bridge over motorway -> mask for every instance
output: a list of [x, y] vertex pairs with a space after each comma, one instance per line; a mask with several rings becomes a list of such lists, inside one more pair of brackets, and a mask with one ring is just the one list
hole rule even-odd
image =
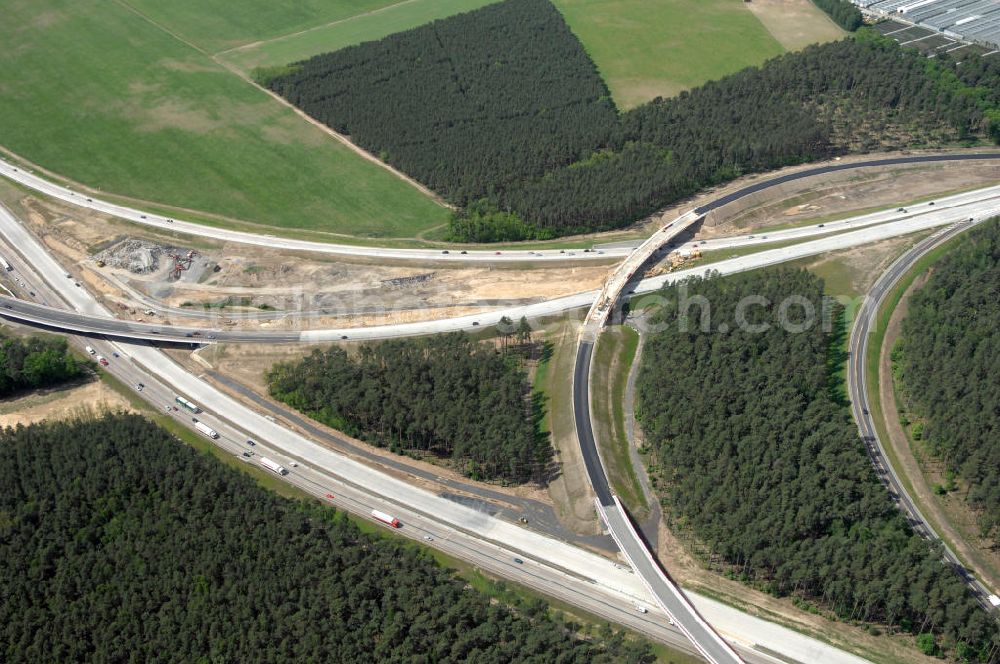
[[611, 490], [593, 431], [589, 389], [593, 352], [598, 336], [614, 310], [625, 287], [653, 257], [672, 240], [704, 218], [699, 210], [692, 210], [673, 220], [648, 239], [621, 263], [606, 281], [598, 297], [590, 308], [581, 330], [573, 381], [574, 419], [586, 469], [595, 493], [597, 511], [617, 545], [656, 602], [706, 659], [716, 664], [743, 661], [733, 648], [706, 622], [680, 588], [665, 572], [636, 529], [623, 505]]

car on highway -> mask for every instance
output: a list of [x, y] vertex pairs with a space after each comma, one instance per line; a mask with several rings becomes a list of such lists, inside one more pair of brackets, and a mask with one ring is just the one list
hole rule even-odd
[[105, 366], [105, 367], [110, 365], [107, 359], [102, 356], [98, 356], [97, 358], [100, 365]]
[[248, 444], [246, 445], [255, 446], [256, 444], [256, 442], [252, 439], [247, 439], [246, 443]]
[[513, 557], [513, 562], [517, 564], [522, 564], [524, 563], [523, 559], [516, 557], [514, 559]]
[[430, 535], [429, 534], [423, 536], [423, 539], [427, 541], [433, 541], [434, 538]]
[[142, 382], [140, 382], [136, 384], [136, 387], [137, 391], [141, 391], [140, 392], [144, 390], [145, 386]]
[[446, 255], [450, 253], [449, 250], [443, 250], [441, 253]]
[[96, 355], [96, 350], [92, 347], [88, 345], [88, 346], [84, 347], [88, 354], [92, 355]]
[[251, 453], [248, 451], [243, 451], [242, 454], [243, 457], [249, 458], [251, 457]]
[[466, 250], [462, 250], [460, 253], [460, 254], [465, 255], [468, 253]]
[[325, 494], [325, 496], [326, 498], [332, 500], [334, 499], [334, 495], [332, 493], [329, 493]]
[[635, 609], [640, 613], [645, 614], [649, 611], [648, 610], [645, 606], [642, 605], [637, 603], [636, 605], [635, 603]]

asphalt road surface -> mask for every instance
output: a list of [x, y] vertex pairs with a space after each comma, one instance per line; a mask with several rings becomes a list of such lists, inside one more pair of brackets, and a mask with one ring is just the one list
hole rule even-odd
[[[468, 330], [497, 324], [504, 314], [515, 320], [523, 316], [533, 319], [556, 315], [591, 306], [599, 294], [594, 290], [532, 304], [451, 318], [409, 323], [338, 329], [296, 329], [280, 331], [212, 329], [136, 322], [115, 319], [103, 308], [97, 309], [93, 300], [83, 287], [76, 287], [71, 300], [76, 311], [56, 313], [39, 305], [0, 297], [0, 316], [87, 334], [104, 334], [125, 338], [186, 343], [211, 343], [215, 341], [254, 343], [276, 343], [288, 341], [326, 342], [344, 339], [370, 340]], [[993, 188], [966, 194], [954, 204], [944, 200], [936, 206], [925, 205], [906, 212], [879, 213], [878, 222], [870, 223], [872, 214], [841, 222], [843, 231], [788, 246], [765, 250], [643, 280], [634, 290], [636, 294], [650, 293], [671, 282], [702, 273], [710, 268], [722, 274], [731, 274], [818, 254], [857, 246], [951, 224], [961, 219], [982, 219], [1000, 213], [1000, 192]], [[32, 238], [22, 224], [0, 205], [0, 229], [43, 274], [72, 283], [63, 270]]]
[[[194, 416], [221, 434], [215, 444], [244, 460], [243, 452], [255, 451], [247, 462], [256, 464], [255, 457], [265, 455], [291, 470], [285, 479], [321, 499], [366, 518], [374, 507], [391, 513], [404, 523], [399, 533], [451, 554], [493, 573], [513, 580], [679, 648], [690, 650], [690, 642], [658, 615], [654, 606], [646, 614], [635, 610], [636, 602], [649, 603], [648, 591], [629, 569], [592, 553], [414, 487], [407, 482], [372, 469], [317, 444], [236, 401], [190, 373], [155, 348], [142, 342], [115, 342], [91, 339], [86, 341], [112, 361], [106, 370], [134, 387], [141, 381], [145, 387], [138, 395], [164, 411], [177, 394], [197, 403], [204, 411], [196, 415], [171, 413], [184, 426], [193, 427]], [[704, 616], [738, 642], [747, 661], [775, 664], [787, 661], [822, 664], [858, 664], [864, 660], [786, 628], [746, 614], [706, 597], [691, 595]], [[99, 315], [108, 315], [85, 289], [75, 287], [36, 239], [29, 234], [17, 234], [12, 239], [1, 224], [0, 233], [16, 244], [25, 282], [46, 287], [48, 292], [34, 291], [54, 305], [60, 299], [70, 306]], [[256, 441], [255, 447], [245, 443], [250, 437]]]
[[[359, 257], [399, 260], [436, 261], [482, 261], [494, 263], [599, 260], [630, 255], [632, 247], [610, 248], [594, 252], [547, 250], [461, 250], [466, 252], [437, 249], [406, 249], [371, 247], [298, 240], [211, 227], [136, 209], [95, 198], [92, 193], [78, 192], [49, 181], [6, 160], [0, 158], [0, 174], [24, 186], [65, 202], [163, 230], [226, 241], [280, 249]], [[795, 180], [845, 170], [880, 166], [953, 161], [974, 161], [1000, 158], [1000, 152], [971, 153], [961, 152], [952, 154], [907, 156], [842, 163], [819, 167], [762, 180], [699, 207], [695, 212], [702, 214], [759, 191]]]
[[673, 220], [648, 239], [617, 267], [608, 279], [588, 313], [580, 333], [573, 382], [573, 403], [576, 431], [590, 482], [595, 492], [597, 510], [615, 542], [650, 593], [675, 625], [688, 637], [703, 656], [714, 664], [743, 661], [736, 652], [702, 617], [692, 603], [669, 577], [657, 561], [650, 544], [644, 541], [621, 503], [611, 490], [594, 432], [589, 388], [592, 372], [592, 357], [597, 339], [628, 283], [666, 245], [700, 221], [701, 217], [692, 211]]
[[893, 263], [874, 285], [864, 302], [853, 327], [849, 345], [850, 351], [847, 380], [853, 415], [858, 424], [860, 433], [879, 478], [885, 485], [915, 531], [926, 539], [942, 543], [944, 559], [966, 583], [985, 609], [994, 609], [989, 601], [990, 591], [970, 573], [947, 544], [938, 535], [909, 495], [888, 458], [871, 414], [866, 368], [871, 332], [875, 326], [879, 310], [888, 294], [920, 258], [940, 245], [962, 232], [974, 227], [973, 223], [963, 222], [938, 232], [919, 243]]

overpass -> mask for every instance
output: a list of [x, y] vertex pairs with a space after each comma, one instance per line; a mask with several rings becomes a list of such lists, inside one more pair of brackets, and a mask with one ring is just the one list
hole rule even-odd
[[595, 493], [597, 511], [615, 542], [655, 601], [705, 658], [716, 664], [743, 661], [733, 648], [707, 623], [677, 584], [670, 579], [636, 529], [620, 500], [612, 493], [593, 431], [589, 386], [592, 370], [593, 350], [600, 332], [616, 307], [622, 291], [648, 261], [673, 239], [690, 228], [703, 218], [699, 210], [692, 210], [680, 216], [662, 228], [641, 245], [610, 275], [588, 313], [581, 330], [573, 381], [573, 403], [575, 424], [587, 472]]

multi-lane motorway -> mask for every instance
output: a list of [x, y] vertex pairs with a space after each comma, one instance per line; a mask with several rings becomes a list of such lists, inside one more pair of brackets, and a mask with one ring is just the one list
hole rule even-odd
[[[250, 436], [256, 441], [255, 452], [277, 460], [292, 471], [286, 479], [347, 510], [366, 517], [374, 507], [391, 512], [404, 522], [403, 534], [418, 538], [432, 537], [426, 542], [495, 573], [515, 580], [682, 649], [690, 645], [651, 605], [646, 588], [630, 570], [592, 553], [420, 489], [321, 446], [240, 403], [180, 367], [158, 349], [141, 342], [91, 341], [112, 362], [107, 369], [130, 385], [145, 383], [141, 396], [163, 410], [178, 393], [200, 405], [206, 411], [195, 416], [220, 433], [221, 446], [234, 454], [252, 450], [245, 442]], [[860, 659], [798, 633], [747, 615], [714, 601], [694, 595], [699, 612], [740, 644], [741, 652], [749, 662], [779, 662], [768, 653], [781, 653], [782, 661], [857, 664]], [[35, 290], [37, 296], [55, 305], [61, 299], [74, 309], [107, 315], [89, 293], [64, 277], [62, 269], [31, 234], [22, 234], [16, 237], [18, 259], [34, 289], [43, 283], [47, 291]], [[654, 609], [646, 614], [635, 609], [640, 601]], [[175, 415], [181, 423], [191, 426], [191, 415]], [[12, 240], [1, 226], [0, 233]]]
[[888, 458], [874, 422], [870, 402], [866, 368], [870, 339], [881, 308], [887, 296], [921, 257], [960, 233], [974, 227], [973, 223], [965, 221], [949, 227], [921, 241], [893, 263], [878, 279], [867, 296], [857, 316], [850, 338], [850, 359], [848, 364], [847, 381], [853, 414], [869, 455], [880, 479], [888, 488], [915, 531], [926, 539], [941, 541], [944, 559], [968, 585], [984, 608], [991, 609], [990, 591], [965, 568], [948, 544], [941, 539], [908, 493]]
[[[233, 431], [235, 421], [244, 429], [222, 439], [231, 445], [252, 430], [278, 458], [323, 476], [313, 483], [337, 483], [341, 491], [360, 491], [368, 503], [388, 504], [414, 524], [429, 518], [435, 528], [449, 528], [507, 551], [520, 553], [554, 573], [596, 584], [633, 600], [646, 590], [711, 662], [738, 661], [739, 657], [702, 618], [698, 608], [663, 574], [607, 485], [590, 425], [588, 384], [591, 339], [584, 339], [576, 371], [577, 422], [588, 470], [598, 497], [598, 510], [620, 548], [639, 575], [609, 581], [596, 556], [494, 518], [441, 499], [338, 455], [277, 425], [187, 373], [154, 348], [142, 343], [121, 344], [113, 371], [147, 376], [146, 398], [165, 400], [177, 390], [209, 406], [207, 418], [220, 431]], [[744, 197], [788, 181], [853, 168], [925, 162], [1000, 158], [1000, 153], [904, 157], [823, 166], [765, 180], [722, 197], [671, 222], [634, 251], [630, 247], [594, 252], [526, 251], [463, 251], [454, 256], [447, 251], [423, 249], [390, 249], [324, 244], [206, 227], [113, 204], [53, 184], [0, 159], [0, 173], [24, 185], [64, 201], [140, 223], [199, 236], [271, 247], [382, 259], [483, 261], [496, 262], [554, 261], [627, 257], [599, 293], [585, 293], [506, 311], [422, 323], [336, 330], [276, 331], [205, 330], [201, 328], [142, 324], [114, 319], [78, 283], [65, 279], [62, 269], [12, 216], [0, 209], [0, 229], [51, 286], [75, 311], [66, 311], [53, 300], [48, 307], [11, 298], [1, 301], [0, 315], [58, 328], [125, 339], [169, 340], [192, 343], [220, 341], [271, 343], [339, 339], [370, 339], [445, 331], [495, 323], [502, 316], [541, 316], [593, 304], [584, 329], [596, 335], [633, 273], [650, 257], [707, 212]], [[770, 236], [725, 238], [702, 245], [705, 250], [817, 236], [821, 238], [740, 257], [714, 265], [721, 273], [735, 272], [955, 222], [960, 218], [982, 218], [1000, 212], [1000, 189], [992, 188], [944, 198], [917, 211], [899, 209], [811, 227], [772, 232]], [[644, 292], [703, 268], [646, 280], [634, 290]], [[727, 623], [729, 636], [747, 633], [738, 625], [747, 619], [741, 615], [735, 630]], [[816, 644], [807, 644], [806, 650], [816, 656]], [[767, 646], [782, 653], [782, 643]], [[294, 481], [307, 470], [293, 473]], [[712, 606], [698, 597], [701, 606]]]
[[[285, 341], [318, 342], [342, 340], [369, 340], [467, 330], [497, 324], [501, 317], [536, 319], [581, 309], [597, 302], [599, 291], [594, 290], [531, 304], [495, 308], [482, 313], [420, 322], [328, 329], [296, 329], [274, 330], [209, 329], [202, 327], [142, 323], [112, 318], [106, 310], [96, 311], [86, 297], [82, 302], [87, 308], [64, 311], [18, 300], [0, 298], [0, 316], [88, 334], [104, 334], [125, 338], [192, 343], [232, 342], [273, 343]], [[1000, 213], [1000, 188], [993, 187], [939, 199], [935, 205], [926, 204], [906, 210], [870, 214], [823, 224], [826, 235], [810, 240], [806, 229], [790, 229], [806, 241], [719, 261], [710, 266], [696, 267], [642, 280], [634, 289], [637, 294], [652, 292], [666, 283], [703, 273], [708, 267], [722, 274], [731, 274], [818, 254], [857, 246], [951, 224], [961, 219], [981, 219]], [[30, 232], [0, 205], [0, 230], [25, 251], [33, 251]], [[721, 239], [706, 242], [705, 248], [725, 248], [741, 241], [751, 243], [770, 241], [777, 233], [771, 233], [769, 238], [753, 237]], [[61, 267], [53, 263], [56, 274], [71, 284]], [[40, 248], [29, 260], [39, 260], [48, 253]], [[305, 326], [309, 320], [303, 318], [300, 323]]]
[[[632, 247], [620, 247], [591, 252], [549, 250], [537, 251], [519, 250], [515, 251], [416, 249], [362, 246], [283, 238], [272, 235], [238, 231], [202, 225], [109, 202], [96, 197], [93, 193], [79, 192], [57, 184], [4, 159], [0, 159], [0, 175], [31, 189], [67, 203], [115, 216], [129, 221], [163, 230], [229, 242], [235, 242], [277, 249], [386, 260], [428, 261], [485, 261], [493, 263], [507, 263], [600, 260], [625, 257], [631, 253]], [[999, 152], [960, 153], [902, 156], [898, 157], [844, 162], [811, 168], [764, 179], [713, 200], [699, 207], [696, 212], [702, 215], [747, 196], [796, 180], [853, 169], [954, 161], [974, 161], [1000, 158]]]

